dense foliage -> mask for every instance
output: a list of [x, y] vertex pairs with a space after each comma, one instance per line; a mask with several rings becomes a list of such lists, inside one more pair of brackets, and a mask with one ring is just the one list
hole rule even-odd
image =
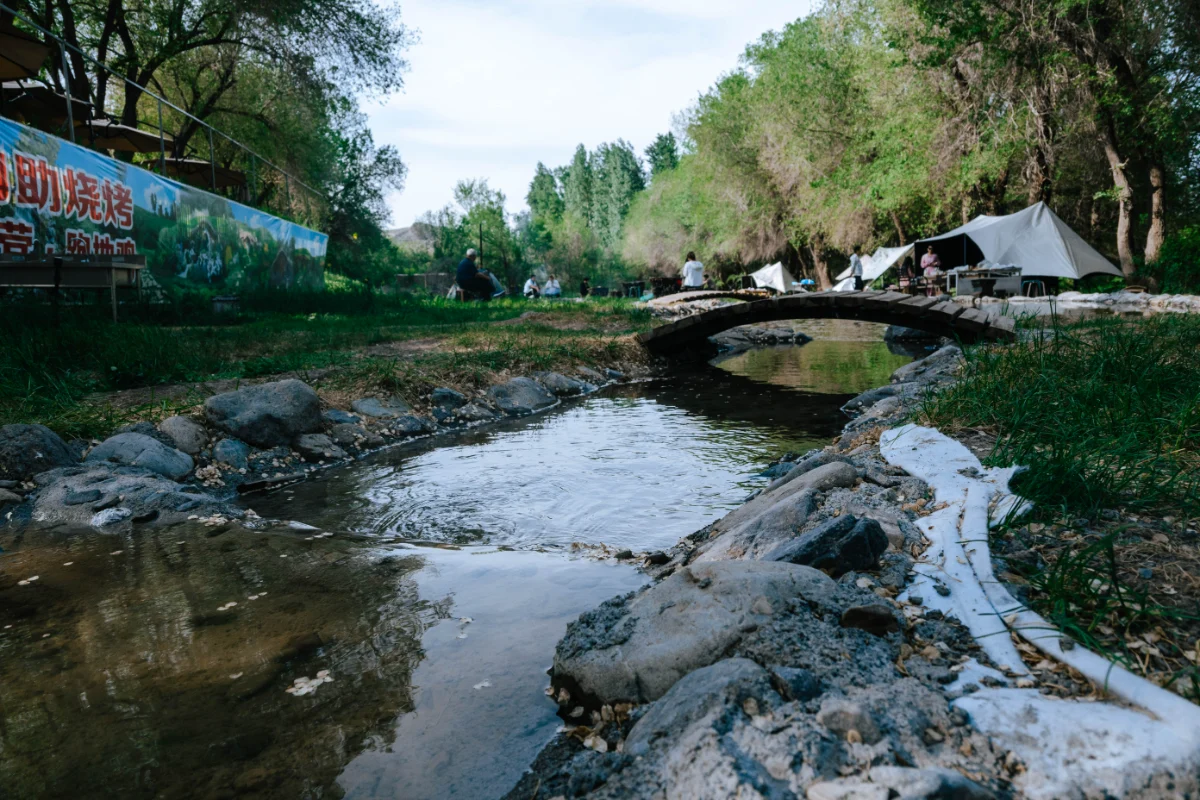
[[1003, 214], [1044, 199], [1068, 223], [1121, 265], [1127, 277], [1166, 281], [1177, 290], [1196, 286], [1195, 238], [1182, 230], [1200, 221], [1195, 200], [1196, 172], [1200, 162], [1200, 13], [1195, 5], [1144, 0], [1123, 3], [1089, 0], [834, 0], [812, 15], [766, 35], [747, 49], [738, 68], [724, 76], [685, 114], [685, 153], [673, 168], [656, 168], [650, 187], [634, 198], [624, 225], [622, 254], [628, 261], [654, 269], [677, 269], [683, 253], [695, 249], [702, 259], [733, 271], [777, 257], [826, 286], [852, 247], [902, 243], [964, 222], [980, 213]]
[[[208, 159], [211, 153], [219, 165], [242, 171], [248, 178], [236, 198], [330, 232], [329, 266], [375, 284], [400, 269], [401, 255], [381, 232], [387, 217], [382, 194], [402, 185], [406, 169], [392, 147], [376, 147], [355, 98], [400, 89], [406, 63], [401, 55], [413, 38], [399, 20], [397, 8], [370, 0], [286, 0], [264, 4], [223, 0], [50, 0], [44, 3], [16, 0], [7, 4], [106, 66], [99, 67], [70, 50], [65, 70], [56, 48], [47, 64], [47, 77], [124, 124], [157, 130], [159, 103], [122, 78], [147, 88], [241, 142], [317, 191], [311, 192], [251, 157], [222, 136], [211, 137], [200, 123], [164, 105], [162, 112], [170, 156]], [[153, 161], [154, 155], [132, 157]]]

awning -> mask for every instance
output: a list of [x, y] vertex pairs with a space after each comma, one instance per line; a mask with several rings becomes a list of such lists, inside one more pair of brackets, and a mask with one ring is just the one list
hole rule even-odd
[[1000, 265], [1014, 265], [1020, 267], [1022, 276], [1053, 277], [1078, 279], [1090, 274], [1122, 275], [1121, 271], [1079, 236], [1044, 203], [1040, 202], [1017, 213], [1003, 216], [980, 216], [947, 233], [914, 243], [918, 260], [931, 246], [941, 261], [943, 270], [965, 265], [975, 265], [984, 260]]
[[17, 28], [10, 22], [0, 22], [0, 80], [11, 80], [36, 76], [50, 52], [51, 48], [34, 36]]
[[792, 291], [795, 280], [780, 261], [760, 269], [750, 275], [756, 286], [760, 288], [770, 288], [780, 293], [786, 293]]
[[[869, 284], [881, 277], [891, 268], [901, 263], [905, 257], [912, 256], [914, 249], [913, 244], [896, 247], [880, 247], [873, 254], [862, 257], [863, 265], [863, 276], [864, 284]], [[851, 278], [850, 267], [838, 275], [835, 280], [840, 282], [834, 288], [838, 291], [848, 291], [853, 290], [853, 282]], [[841, 288], [846, 285], [850, 288]]]
[[162, 143], [158, 133], [145, 131], [109, 120], [101, 120], [90, 123], [77, 123], [76, 136], [77, 140], [88, 143], [96, 148], [126, 152], [159, 153], [161, 145], [165, 143], [165, 148], [169, 150], [173, 142], [173, 137], [166, 133]]
[[[209, 161], [197, 159], [177, 159], [167, 158], [165, 162], [166, 174], [192, 186], [205, 189], [212, 188], [213, 167]], [[226, 188], [245, 185], [246, 181], [244, 173], [237, 170], [215, 165], [216, 188]], [[158, 161], [144, 163], [143, 166], [157, 170]]]
[[[39, 81], [28, 79], [23, 80], [7, 81], [0, 84], [0, 90], [3, 94], [3, 103], [0, 103], [0, 109], [5, 116], [39, 127], [48, 127], [61, 125], [67, 121], [67, 97]], [[92, 104], [74, 97], [71, 101], [72, 114], [75, 121], [86, 120], [92, 116], [93, 110]]]

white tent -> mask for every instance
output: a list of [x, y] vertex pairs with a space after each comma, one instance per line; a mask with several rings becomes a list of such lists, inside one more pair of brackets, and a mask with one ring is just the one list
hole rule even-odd
[[1042, 201], [1019, 212], [1004, 216], [980, 216], [946, 234], [915, 242], [917, 253], [924, 254], [928, 246], [933, 246], [945, 269], [963, 265], [974, 265], [985, 259], [996, 264], [1020, 266], [1022, 276], [1053, 277], [1078, 279], [1090, 274], [1100, 273], [1121, 276], [1121, 271], [1071, 229]]
[[792, 291], [795, 280], [780, 261], [764, 267], [751, 274], [751, 277], [757, 288], [770, 288], [780, 293], [786, 293]]
[[[912, 255], [914, 251], [913, 244], [899, 247], [880, 247], [872, 254], [862, 257], [864, 285], [868, 285], [883, 275], [890, 269], [900, 263], [904, 258]], [[854, 284], [849, 267], [837, 276], [834, 291], [854, 291]]]

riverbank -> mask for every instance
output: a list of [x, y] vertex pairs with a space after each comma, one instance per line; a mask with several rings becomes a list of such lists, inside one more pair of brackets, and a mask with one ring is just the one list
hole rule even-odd
[[[879, 434], [971, 390], [970, 373], [963, 381], [957, 348], [949, 348], [898, 371], [892, 382], [847, 405], [858, 414], [835, 444], [779, 469], [781, 478], [742, 507], [662, 553], [652, 554], [645, 567], [657, 582], [645, 590], [612, 600], [574, 622], [557, 648], [551, 688], [566, 729], [508, 797], [795, 796], [813, 799], [890, 797], [1081, 797], [1107, 791], [1123, 797], [1183, 797], [1196, 790], [1194, 744], [1169, 728], [1177, 719], [1152, 724], [1068, 666], [1022, 641], [1014, 648], [996, 610], [980, 613], [957, 563], [980, 558], [977, 545], [962, 551], [967, 532], [943, 533], [948, 513], [961, 526], [963, 512], [947, 494], [896, 466], [896, 444], [885, 457]], [[956, 443], [966, 475], [992, 480], [972, 454]], [[1095, 761], [1081, 767], [1061, 743], [1068, 733]], [[987, 455], [987, 432], [959, 429], [959, 436]], [[1004, 641], [979, 639], [980, 630], [998, 625]], [[1021, 714], [1047, 717], [1036, 732]], [[1105, 703], [1080, 706], [1078, 697]], [[985, 589], [972, 577], [980, 600]]]

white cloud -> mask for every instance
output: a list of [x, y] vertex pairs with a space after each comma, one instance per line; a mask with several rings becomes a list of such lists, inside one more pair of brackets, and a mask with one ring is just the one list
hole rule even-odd
[[753, 0], [746, 2], [687, 0], [507, 0], [401, 0], [404, 23], [420, 31], [421, 41], [408, 54], [411, 66], [405, 91], [366, 107], [377, 143], [395, 145], [410, 170], [405, 191], [390, 198], [394, 225], [407, 225], [425, 211], [450, 201], [456, 180], [481, 176], [508, 195], [510, 210], [520, 210], [537, 161], [553, 166], [568, 162], [579, 142], [590, 148], [623, 137], [641, 151], [658, 133], [670, 130], [672, 114], [686, 108], [723, 73], [735, 67], [743, 48], [767, 30], [779, 28], [808, 11], [812, 1]]

